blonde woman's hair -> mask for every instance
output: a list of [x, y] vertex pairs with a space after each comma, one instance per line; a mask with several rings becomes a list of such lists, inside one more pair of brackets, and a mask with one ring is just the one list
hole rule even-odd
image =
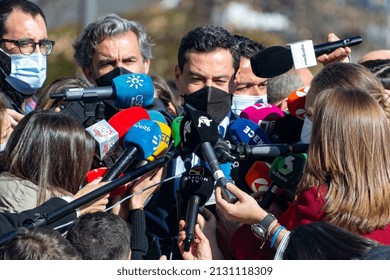
[[314, 109], [313, 127], [308, 154], [308, 160], [305, 172], [298, 187], [298, 193], [317, 185], [324, 185], [327, 189], [324, 208], [325, 220], [354, 232], [364, 234], [385, 226], [390, 222], [390, 153], [388, 148], [390, 137], [390, 131], [385, 113], [369, 92], [356, 88], [345, 88], [338, 87], [331, 89], [327, 89], [320, 93], [315, 102]]

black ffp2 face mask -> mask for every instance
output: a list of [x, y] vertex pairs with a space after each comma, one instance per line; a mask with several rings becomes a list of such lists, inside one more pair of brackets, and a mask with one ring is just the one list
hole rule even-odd
[[99, 86], [111, 86], [112, 84], [112, 80], [117, 77], [126, 74], [132, 74], [132, 72], [122, 67], [116, 67], [111, 71], [103, 75], [97, 79], [95, 81], [96, 85]]
[[184, 100], [184, 110], [196, 110], [205, 112], [211, 116], [218, 125], [229, 113], [231, 108], [232, 95], [220, 89], [211, 86], [207, 86], [189, 95], [183, 96]]

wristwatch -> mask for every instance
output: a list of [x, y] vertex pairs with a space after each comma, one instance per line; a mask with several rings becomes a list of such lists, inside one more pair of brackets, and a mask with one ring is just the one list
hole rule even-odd
[[273, 214], [269, 213], [268, 213], [266, 217], [261, 221], [257, 224], [252, 224], [251, 226], [251, 230], [256, 237], [264, 241], [268, 239], [268, 237], [269, 231], [268, 233], [269, 228], [271, 225], [276, 219], [276, 218]]

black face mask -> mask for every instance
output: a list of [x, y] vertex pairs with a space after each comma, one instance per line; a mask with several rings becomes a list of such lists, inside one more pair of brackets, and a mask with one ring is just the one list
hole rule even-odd
[[224, 91], [214, 87], [207, 86], [189, 95], [183, 96], [185, 102], [184, 107], [185, 110], [197, 110], [205, 112], [209, 114], [213, 118], [215, 122], [219, 124], [229, 113], [231, 109], [232, 94], [230, 94]]
[[96, 85], [99, 86], [111, 86], [112, 84], [112, 79], [114, 79], [116, 77], [126, 74], [132, 74], [133, 72], [121, 67], [116, 67], [111, 71], [103, 75], [99, 78], [95, 80]]

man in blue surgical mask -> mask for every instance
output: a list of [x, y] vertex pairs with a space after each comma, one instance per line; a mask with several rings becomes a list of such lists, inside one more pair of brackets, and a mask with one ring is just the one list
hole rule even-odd
[[42, 86], [46, 79], [47, 57], [53, 50], [54, 42], [48, 39], [47, 30], [46, 19], [41, 9], [35, 4], [29, 1], [23, 0], [5, 0], [0, 2], [0, 88], [5, 97], [7, 107], [16, 111], [21, 114], [25, 114], [31, 111], [35, 108], [35, 94]]
[[236, 89], [233, 94], [231, 110], [237, 116], [239, 116], [242, 110], [254, 104], [261, 103], [267, 103], [267, 79], [265, 78], [257, 77], [252, 71], [250, 61], [250, 57], [263, 49], [263, 45], [244, 36], [236, 35], [234, 37], [238, 40], [238, 44], [240, 51], [240, 65], [234, 81]]
[[26, 0], [5, 0], [0, 2], [0, 90], [7, 108], [6, 114], [11, 121], [11, 129], [7, 130], [11, 132], [25, 114], [35, 109], [36, 93], [42, 86], [46, 79], [47, 56], [53, 51], [54, 41], [48, 40], [46, 19], [41, 9], [35, 4]]

